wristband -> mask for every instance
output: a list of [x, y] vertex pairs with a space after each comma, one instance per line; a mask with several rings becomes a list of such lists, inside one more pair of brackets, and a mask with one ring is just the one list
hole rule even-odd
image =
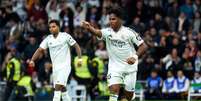
[[82, 62], [82, 58], [79, 58], [78, 61], [81, 62]]

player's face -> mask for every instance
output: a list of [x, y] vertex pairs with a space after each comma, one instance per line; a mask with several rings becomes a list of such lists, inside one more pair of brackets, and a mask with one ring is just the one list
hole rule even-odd
[[59, 31], [59, 27], [55, 24], [57, 23], [50, 23], [49, 25], [49, 29], [52, 34], [57, 34]]
[[115, 17], [115, 14], [110, 14], [109, 19], [109, 23], [111, 28], [115, 29], [119, 28], [120, 24], [120, 17], [119, 19], [116, 15]]

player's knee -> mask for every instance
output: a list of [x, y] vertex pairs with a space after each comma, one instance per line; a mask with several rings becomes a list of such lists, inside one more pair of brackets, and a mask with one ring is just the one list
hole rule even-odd
[[62, 91], [63, 87], [62, 85], [57, 85], [56, 83], [55, 87], [55, 91]]
[[120, 88], [120, 86], [118, 85], [113, 85], [109, 87], [111, 93], [114, 94], [119, 94]]

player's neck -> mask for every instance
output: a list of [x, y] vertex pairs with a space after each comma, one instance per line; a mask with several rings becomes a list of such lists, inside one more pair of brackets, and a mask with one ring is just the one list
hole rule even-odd
[[57, 37], [59, 33], [54, 33], [53, 36], [54, 38], [58, 38]]
[[115, 28], [112, 29], [116, 32], [118, 32], [122, 25], [121, 24]]

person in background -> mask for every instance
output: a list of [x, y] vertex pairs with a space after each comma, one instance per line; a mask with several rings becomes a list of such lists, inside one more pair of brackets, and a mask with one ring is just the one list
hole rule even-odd
[[160, 99], [161, 97], [161, 92], [162, 82], [162, 78], [159, 76], [157, 71], [156, 70], [152, 70], [151, 73], [150, 77], [147, 78], [147, 83], [146, 88], [147, 86], [147, 91], [145, 91], [145, 98], [148, 99]]
[[12, 46], [11, 48], [11, 52], [10, 52], [6, 55], [8, 55], [8, 60], [6, 64], [6, 77], [7, 83], [6, 90], [4, 98], [5, 98], [4, 101], [8, 101], [10, 97], [12, 90], [15, 88], [18, 81], [19, 79], [20, 81], [21, 73], [21, 69], [22, 65], [19, 58], [15, 55], [17, 55], [16, 52], [16, 46]]
[[[192, 81], [191, 82], [192, 88], [193, 86], [192, 90], [193, 92], [197, 92], [201, 93], [201, 77], [200, 72], [195, 72], [194, 75], [194, 77]], [[197, 86], [196, 88], [196, 84], [198, 84]]]
[[176, 80], [172, 71], [169, 70], [167, 73], [167, 78], [168, 79], [164, 80], [162, 88], [162, 92], [164, 96], [162, 96], [166, 99], [175, 99], [176, 95], [175, 97], [176, 87]]
[[188, 93], [188, 88], [189, 90], [190, 83], [189, 79], [185, 76], [182, 70], [178, 70], [177, 72], [176, 85], [176, 91], [178, 99], [181, 99], [179, 98], [185, 99]]

